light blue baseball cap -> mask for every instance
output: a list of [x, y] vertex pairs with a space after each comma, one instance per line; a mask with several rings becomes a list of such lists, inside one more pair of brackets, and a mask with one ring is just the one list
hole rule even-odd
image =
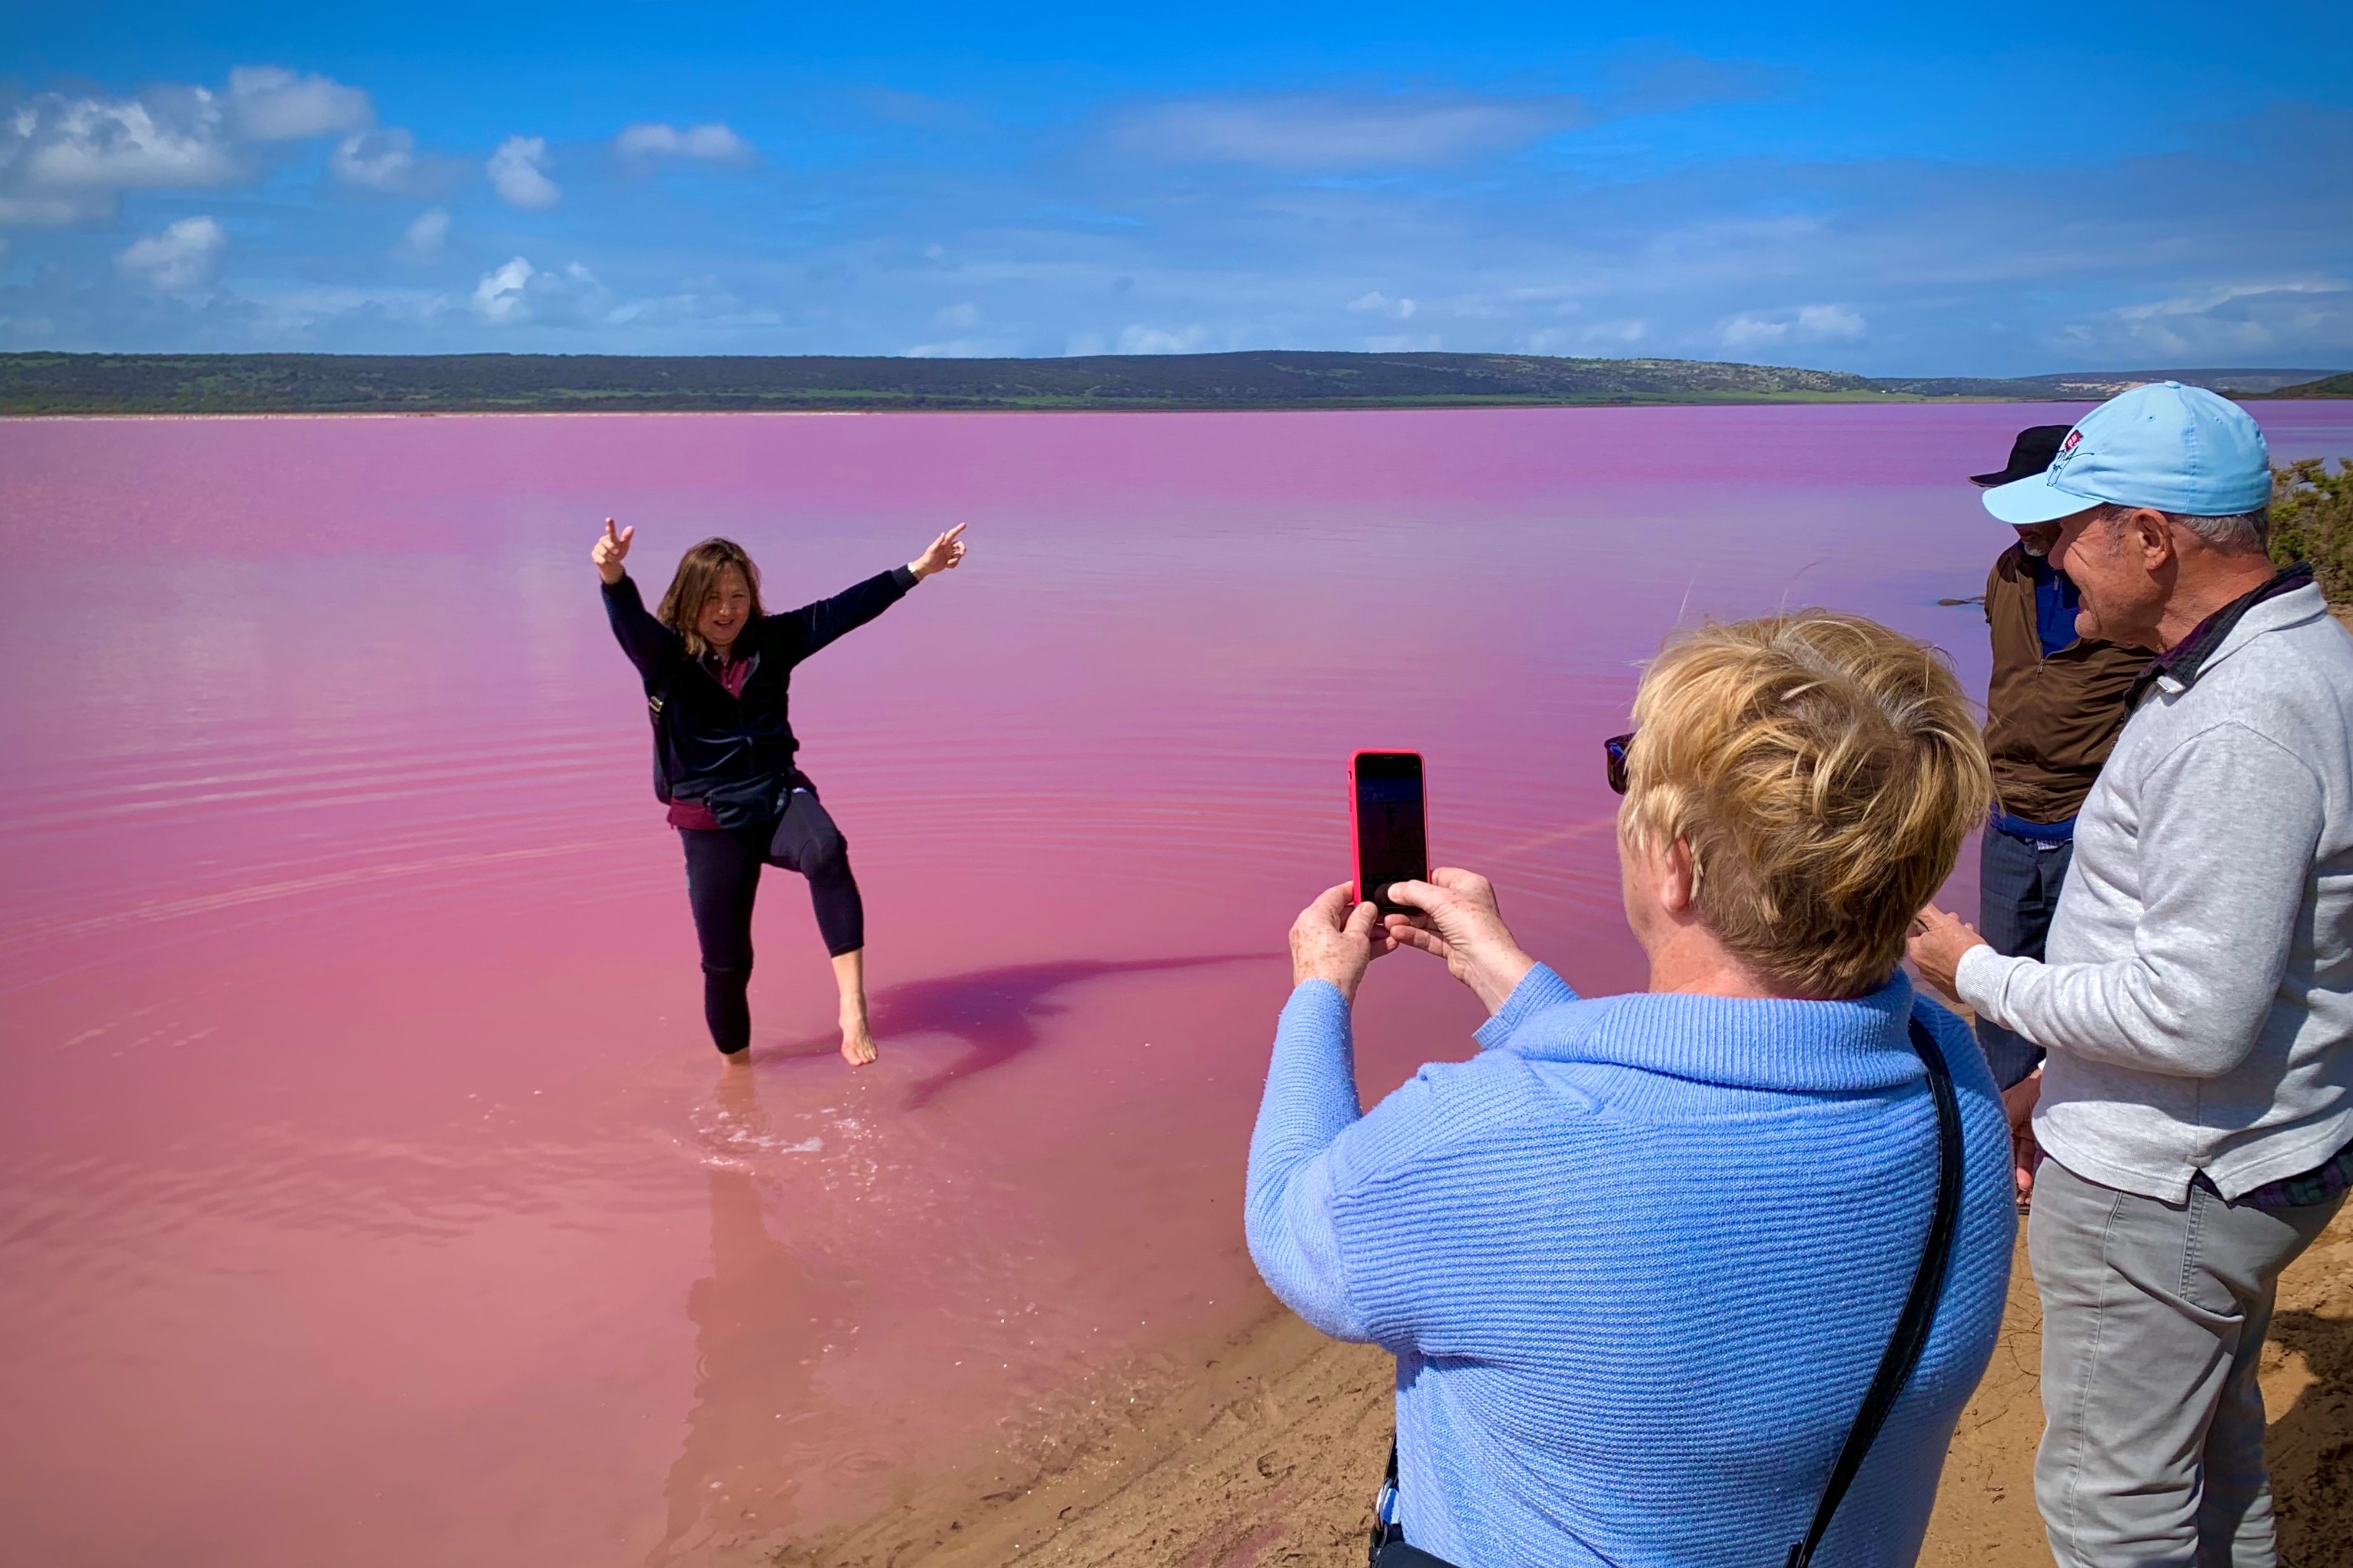
[[2254, 420], [2239, 406], [2211, 391], [2168, 381], [2136, 387], [2103, 403], [2073, 427], [2046, 472], [1986, 490], [1982, 501], [1994, 518], [2018, 526], [2060, 520], [2105, 503], [2199, 516], [2227, 516], [2251, 512], [2270, 503], [2272, 482], [2266, 442]]

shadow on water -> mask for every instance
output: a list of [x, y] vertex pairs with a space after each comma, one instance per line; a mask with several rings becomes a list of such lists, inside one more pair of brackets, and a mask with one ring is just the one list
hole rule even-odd
[[[886, 1052], [893, 1040], [919, 1034], [945, 1034], [964, 1041], [965, 1054], [909, 1086], [904, 1108], [916, 1110], [931, 1103], [956, 1083], [1009, 1062], [1040, 1044], [1040, 1023], [1067, 1010], [1060, 993], [1076, 985], [1103, 978], [1195, 969], [1268, 959], [1268, 954], [1256, 953], [1126, 960], [1074, 959], [1008, 966], [909, 982], [879, 991], [870, 1001], [871, 1028]], [[754, 1052], [761, 1060], [828, 1057], [838, 1052], [839, 1037], [828, 1033]]]
[[2345, 1528], [2353, 1516], [2353, 1320], [2306, 1310], [2282, 1310], [2273, 1319], [2270, 1337], [2278, 1345], [2303, 1357], [2315, 1378], [2288, 1410], [2269, 1424], [2265, 1445], [2272, 1474], [2282, 1561], [2300, 1568], [2353, 1568], [2353, 1531]]
[[[800, 1429], [819, 1418], [812, 1394], [819, 1350], [848, 1339], [855, 1304], [818, 1289], [809, 1272], [766, 1228], [752, 1169], [732, 1162], [712, 1165], [708, 1172], [712, 1269], [688, 1289], [687, 1313], [696, 1330], [697, 1382], [684, 1444], [667, 1478], [665, 1533], [647, 1560], [655, 1568], [697, 1554], [725, 1533], [770, 1531], [786, 1522], [793, 1499], [776, 1489], [771, 1469], [754, 1470], [751, 1461], [773, 1458], [795, 1446], [811, 1449]], [[750, 1069], [741, 1065], [724, 1068], [717, 1092], [718, 1109], [734, 1135], [757, 1143], [765, 1128]], [[804, 1324], [779, 1317], [800, 1308], [818, 1312]], [[811, 1352], [805, 1360], [791, 1354], [797, 1347]]]

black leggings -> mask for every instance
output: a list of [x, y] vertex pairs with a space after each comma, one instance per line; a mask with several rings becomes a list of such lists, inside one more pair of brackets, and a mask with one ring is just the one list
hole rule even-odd
[[717, 1049], [731, 1054], [749, 1048], [750, 1032], [747, 990], [753, 964], [752, 916], [763, 863], [798, 872], [809, 882], [816, 917], [829, 953], [837, 958], [864, 946], [862, 899], [849, 867], [844, 837], [811, 789], [795, 788], [782, 817], [774, 825], [741, 830], [679, 830], [684, 849], [689, 895], [702, 954], [706, 1021]]

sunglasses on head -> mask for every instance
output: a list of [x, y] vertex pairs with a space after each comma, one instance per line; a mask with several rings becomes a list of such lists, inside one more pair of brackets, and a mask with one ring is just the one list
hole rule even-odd
[[1609, 788], [1622, 797], [1629, 789], [1628, 754], [1634, 734], [1630, 732], [1605, 739], [1606, 773]]

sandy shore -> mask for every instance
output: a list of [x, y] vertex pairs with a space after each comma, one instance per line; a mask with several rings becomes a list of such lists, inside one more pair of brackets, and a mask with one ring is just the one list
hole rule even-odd
[[[1042, 1411], [970, 1473], [915, 1488], [858, 1526], [776, 1554], [776, 1568], [888, 1568], [1024, 1562], [1079, 1568], [1148, 1563], [1206, 1568], [1353, 1568], [1363, 1562], [1370, 1499], [1389, 1437], [1392, 1361], [1380, 1352], [1328, 1340], [1270, 1301], [1268, 1314], [1250, 1330], [1189, 1357], [1150, 1358], [1080, 1391], [1064, 1409]], [[2301, 1568], [2353, 1568], [2353, 1208], [2285, 1277], [2263, 1374], [2284, 1559]], [[1921, 1560], [1931, 1566], [2048, 1561], [2030, 1478], [2042, 1423], [2037, 1384], [2041, 1319], [2021, 1239], [2000, 1342], [1986, 1377], [1959, 1423]]]

